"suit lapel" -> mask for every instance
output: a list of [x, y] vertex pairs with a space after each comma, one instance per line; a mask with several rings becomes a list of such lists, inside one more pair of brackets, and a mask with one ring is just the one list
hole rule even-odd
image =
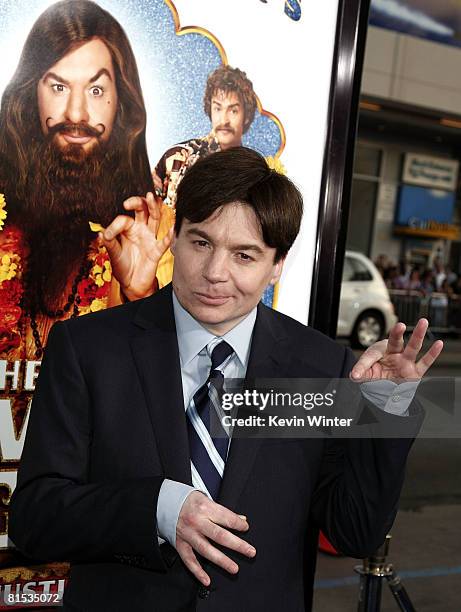
[[137, 328], [136, 333], [131, 340], [131, 349], [146, 400], [153, 431], [166, 477], [182, 482], [191, 484], [190, 462], [181, 378], [179, 354], [173, 310], [171, 286], [169, 286], [141, 303], [133, 321]]
[[[246, 378], [246, 382], [256, 379], [282, 377], [287, 370], [287, 351], [283, 349], [283, 341], [286, 335], [271, 311], [260, 303], [255, 324]], [[252, 470], [253, 464], [264, 438], [232, 438], [229, 454], [226, 463], [225, 470], [218, 501], [231, 509], [236, 508], [238, 500]]]

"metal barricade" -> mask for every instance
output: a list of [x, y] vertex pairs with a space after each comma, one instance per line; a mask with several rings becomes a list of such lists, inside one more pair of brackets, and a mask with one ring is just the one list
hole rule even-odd
[[389, 294], [399, 320], [405, 322], [408, 328], [411, 329], [415, 326], [419, 318], [424, 317], [428, 319], [432, 331], [442, 333], [461, 333], [461, 295], [448, 295], [444, 293], [434, 292], [432, 294], [426, 295], [414, 290], [389, 289]]
[[451, 295], [449, 301], [449, 307], [448, 311], [447, 322], [449, 329], [458, 332], [456, 333], [461, 333], [461, 295]]
[[422, 301], [423, 297], [421, 293], [411, 290], [393, 289], [389, 291], [392, 302], [399, 320], [405, 322], [409, 328], [414, 327], [421, 316]]

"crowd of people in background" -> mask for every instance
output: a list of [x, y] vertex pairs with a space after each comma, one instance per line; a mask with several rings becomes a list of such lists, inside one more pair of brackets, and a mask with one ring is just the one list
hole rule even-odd
[[397, 265], [385, 255], [379, 255], [374, 263], [381, 274], [388, 288], [414, 291], [418, 291], [424, 296], [428, 296], [435, 292], [439, 293], [443, 293], [449, 296], [457, 295], [461, 296], [461, 275], [454, 272], [449, 266], [444, 264], [440, 257], [436, 257], [431, 268], [418, 265], [410, 265], [402, 261]]

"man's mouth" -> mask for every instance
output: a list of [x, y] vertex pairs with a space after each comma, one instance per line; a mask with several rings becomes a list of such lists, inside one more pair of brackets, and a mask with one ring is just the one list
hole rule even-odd
[[49, 135], [52, 136], [59, 134], [67, 143], [83, 145], [89, 142], [93, 138], [97, 138], [101, 137], [105, 130], [104, 126], [102, 126], [102, 131], [86, 123], [78, 123], [78, 124], [66, 122], [62, 122], [50, 127], [49, 128]]
[[70, 144], [76, 144], [83, 145], [91, 141], [94, 136], [88, 135], [79, 131], [66, 131], [68, 130], [59, 132], [66, 142]]
[[231, 296], [227, 295], [212, 295], [205, 293], [196, 292], [195, 294], [199, 301], [206, 305], [217, 306], [225, 304], [229, 300]]

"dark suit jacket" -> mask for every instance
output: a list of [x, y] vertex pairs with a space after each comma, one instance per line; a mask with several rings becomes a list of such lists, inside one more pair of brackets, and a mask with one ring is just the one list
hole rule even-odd
[[[321, 439], [233, 439], [218, 502], [248, 517], [250, 529], [244, 537], [258, 549], [252, 561], [230, 552], [241, 568], [234, 577], [207, 563], [212, 581], [210, 590], [199, 587], [170, 545], [157, 546], [156, 501], [164, 477], [191, 484], [190, 462], [171, 291], [168, 287], [149, 298], [55, 325], [51, 333], [36, 390], [16, 489], [11, 501], [10, 536], [22, 552], [37, 559], [71, 560], [71, 579], [64, 598], [68, 610], [172, 612], [202, 610], [221, 612], [299, 612], [310, 609], [318, 527], [322, 527], [333, 543], [346, 554], [359, 557], [368, 555], [380, 545], [393, 521], [411, 440], [356, 439], [328, 443]], [[354, 361], [351, 352], [321, 334], [283, 315], [259, 305], [248, 366], [248, 377], [346, 377]]]

